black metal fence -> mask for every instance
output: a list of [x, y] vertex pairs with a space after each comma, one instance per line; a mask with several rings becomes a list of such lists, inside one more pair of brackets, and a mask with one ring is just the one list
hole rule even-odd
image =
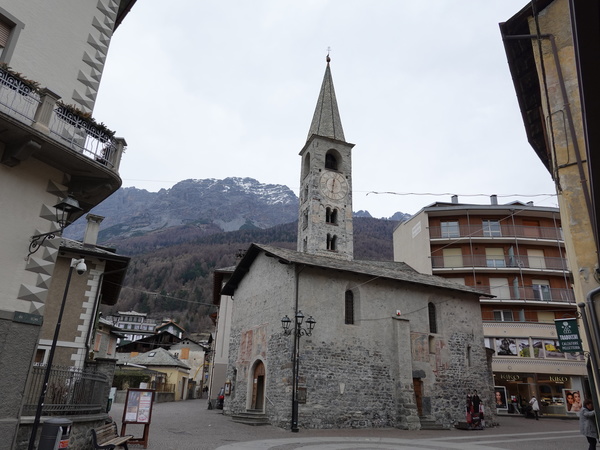
[[[108, 379], [106, 375], [70, 367], [52, 366], [42, 411], [43, 415], [92, 414], [103, 412], [107, 405], [107, 394], [110, 388]], [[33, 367], [25, 395], [25, 400], [22, 415], [35, 415], [40, 395], [42, 391], [46, 365], [42, 365]]]

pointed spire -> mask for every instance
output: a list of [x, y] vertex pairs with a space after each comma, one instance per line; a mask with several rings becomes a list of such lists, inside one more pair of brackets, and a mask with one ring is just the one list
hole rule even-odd
[[331, 59], [328, 52], [326, 60], [327, 65], [321, 89], [307, 139], [310, 139], [311, 135], [317, 135], [327, 137], [345, 142], [345, 140], [338, 108], [329, 64]]

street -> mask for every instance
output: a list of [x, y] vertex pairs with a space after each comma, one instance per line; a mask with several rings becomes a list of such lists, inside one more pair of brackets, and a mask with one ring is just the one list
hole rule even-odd
[[[220, 410], [208, 410], [206, 399], [154, 404], [150, 428], [148, 450], [290, 450], [303, 448], [303, 450], [386, 449], [437, 450], [443, 449], [482, 450], [504, 449], [509, 450], [566, 450], [587, 448], [587, 441], [578, 431], [578, 420], [543, 417], [538, 421], [517, 416], [500, 416], [497, 420], [500, 426], [479, 431], [450, 430], [444, 431], [409, 431], [394, 429], [360, 429], [308, 430], [302, 429], [297, 433], [269, 426], [251, 426], [235, 423]], [[123, 404], [113, 404], [110, 414], [121, 429]], [[142, 426], [127, 425], [127, 433], [141, 438]], [[130, 449], [143, 448], [131, 444]]]

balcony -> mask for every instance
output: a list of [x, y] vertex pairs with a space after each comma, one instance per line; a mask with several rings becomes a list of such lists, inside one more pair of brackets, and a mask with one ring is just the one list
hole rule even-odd
[[482, 302], [486, 303], [509, 302], [552, 302], [575, 305], [576, 302], [575, 295], [572, 289], [562, 288], [550, 288], [549, 286], [541, 285], [519, 287], [515, 286], [509, 286], [501, 288], [495, 287], [477, 285], [475, 288], [479, 290], [497, 296], [491, 299], [487, 298], [482, 298]]
[[114, 133], [81, 112], [59, 102], [59, 97], [47, 89], [37, 89], [34, 83], [0, 66], [0, 127], [2, 131], [0, 139], [5, 146], [0, 163], [13, 168], [30, 157], [37, 159], [70, 175], [71, 182], [68, 188], [74, 192], [86, 193], [77, 197], [83, 209], [89, 210], [120, 187], [121, 181], [118, 172], [121, 159], [126, 144], [122, 138], [115, 138]]
[[567, 259], [556, 257], [540, 257], [517, 255], [498, 257], [491, 257], [484, 255], [454, 255], [452, 256], [432, 256], [432, 267], [435, 272], [472, 270], [503, 272], [505, 273], [518, 271], [537, 272], [569, 272]]
[[481, 225], [460, 225], [457, 227], [445, 227], [433, 226], [429, 227], [430, 233], [430, 239], [443, 239], [451, 240], [469, 238], [493, 239], [504, 238], [512, 238], [540, 240], [563, 241], [562, 229], [558, 227], [541, 227], [503, 224], [496, 228], [486, 228]]

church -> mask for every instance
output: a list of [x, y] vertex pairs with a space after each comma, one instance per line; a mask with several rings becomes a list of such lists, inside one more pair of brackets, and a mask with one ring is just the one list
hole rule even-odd
[[352, 178], [352, 144], [346, 141], [337, 104], [328, 55], [326, 69], [306, 143], [301, 150], [297, 251], [253, 243], [231, 273], [224, 278], [220, 294], [231, 302], [225, 391], [224, 413], [234, 416], [257, 413], [272, 425], [297, 431], [301, 428], [351, 428], [394, 427], [414, 430], [433, 424], [444, 428], [465, 419], [465, 397], [474, 390], [478, 391], [484, 405], [492, 405], [492, 374], [484, 343], [479, 300], [482, 292], [438, 277], [419, 273], [406, 264], [398, 262], [353, 260]]

